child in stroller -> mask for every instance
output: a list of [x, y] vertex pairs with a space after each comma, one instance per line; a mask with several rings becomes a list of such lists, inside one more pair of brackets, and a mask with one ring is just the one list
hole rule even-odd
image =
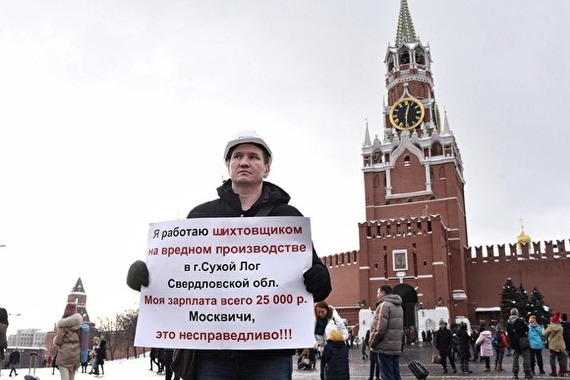
[[306, 370], [315, 369], [316, 365], [316, 350], [313, 348], [304, 348], [298, 355], [297, 361], [298, 369], [302, 370]]

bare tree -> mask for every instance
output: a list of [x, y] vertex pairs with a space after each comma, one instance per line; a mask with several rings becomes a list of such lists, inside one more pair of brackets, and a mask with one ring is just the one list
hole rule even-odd
[[136, 329], [138, 318], [138, 310], [127, 310], [122, 314], [117, 317], [119, 317], [118, 321], [122, 331], [124, 332], [125, 351], [128, 358], [130, 355], [130, 347], [134, 347], [133, 348], [135, 358], [137, 356], [136, 347], [134, 344]]
[[117, 313], [114, 318], [99, 318], [99, 326], [98, 328], [101, 334], [101, 338], [107, 340], [107, 348], [109, 355], [109, 359], [113, 360], [118, 353], [120, 357], [130, 357], [130, 351], [132, 346], [134, 355], [137, 356], [136, 348], [134, 344], [135, 335], [138, 318], [138, 310], [129, 309], [121, 313]]
[[118, 333], [119, 328], [117, 321], [119, 317], [118, 313], [114, 319], [107, 317], [103, 319], [99, 317], [99, 325], [98, 329], [101, 335], [101, 339], [104, 339], [107, 343], [107, 351], [108, 359], [113, 360], [115, 355], [116, 345], [119, 340]]

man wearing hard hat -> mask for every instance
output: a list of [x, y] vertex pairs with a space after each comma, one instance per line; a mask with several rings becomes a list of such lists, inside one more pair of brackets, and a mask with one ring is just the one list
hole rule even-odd
[[[271, 216], [302, 216], [301, 212], [289, 204], [290, 196], [282, 188], [264, 180], [269, 174], [272, 161], [272, 152], [265, 140], [254, 131], [245, 131], [240, 133], [227, 143], [223, 157], [228, 169], [230, 179], [224, 182], [217, 190], [219, 198], [196, 206], [188, 214], [187, 218], [240, 217]], [[177, 350], [172, 367], [176, 374], [187, 380], [197, 379], [288, 380], [292, 379], [292, 360], [293, 350], [287, 349], [270, 350]], [[315, 302], [323, 300], [331, 293], [330, 275], [313, 249], [313, 266], [303, 274], [305, 286], [308, 292], [312, 293]], [[149, 276], [146, 264], [142, 261], [137, 261], [130, 266], [126, 282], [132, 289], [140, 291], [141, 286], [149, 286]]]

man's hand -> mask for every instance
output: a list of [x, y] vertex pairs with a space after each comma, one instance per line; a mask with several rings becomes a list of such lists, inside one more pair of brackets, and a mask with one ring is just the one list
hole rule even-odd
[[148, 269], [145, 262], [138, 260], [132, 263], [128, 271], [127, 279], [126, 281], [128, 286], [132, 289], [137, 291], [141, 291], [141, 286], [148, 286], [149, 282], [149, 274]]
[[314, 265], [303, 274], [304, 278], [304, 283], [308, 292], [312, 293], [315, 302], [321, 301], [325, 299], [330, 293], [332, 289], [331, 287], [330, 276], [328, 271], [326, 267], [322, 265]]

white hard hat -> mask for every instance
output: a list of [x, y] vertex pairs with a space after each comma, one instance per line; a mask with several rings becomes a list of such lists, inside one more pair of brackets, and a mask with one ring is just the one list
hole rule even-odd
[[249, 143], [258, 145], [262, 148], [267, 152], [268, 160], [267, 164], [271, 164], [272, 158], [272, 153], [269, 147], [262, 137], [254, 131], [241, 131], [232, 139], [227, 143], [224, 153], [224, 161], [228, 161], [230, 157], [229, 156], [233, 148], [238, 145], [243, 144]]

